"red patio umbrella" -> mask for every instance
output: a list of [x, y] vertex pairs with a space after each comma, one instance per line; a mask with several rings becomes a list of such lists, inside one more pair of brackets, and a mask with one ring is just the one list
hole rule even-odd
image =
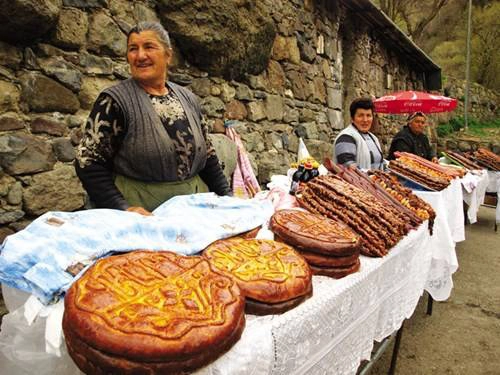
[[387, 113], [394, 114], [411, 113], [419, 111], [425, 113], [449, 112], [455, 109], [457, 105], [457, 101], [456, 99], [424, 92], [414, 91], [401, 91], [386, 95], [374, 100], [375, 109], [377, 113]]

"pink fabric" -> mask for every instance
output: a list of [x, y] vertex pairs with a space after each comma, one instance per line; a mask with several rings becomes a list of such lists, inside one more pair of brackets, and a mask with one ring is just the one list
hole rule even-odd
[[236, 168], [233, 175], [232, 184], [233, 194], [235, 197], [246, 198], [251, 198], [255, 196], [255, 194], [261, 190], [252, 168], [244, 147], [240, 137], [234, 129], [230, 127], [226, 127], [226, 135], [237, 145], [237, 161]]
[[299, 205], [295, 197], [282, 189], [277, 187], [273, 187], [270, 191], [265, 191], [258, 195], [257, 198], [265, 199], [270, 201], [273, 205], [275, 211], [286, 209], [298, 208]]

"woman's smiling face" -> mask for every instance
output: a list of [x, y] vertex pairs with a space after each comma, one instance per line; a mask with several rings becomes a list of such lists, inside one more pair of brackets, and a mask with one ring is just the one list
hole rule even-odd
[[160, 41], [157, 35], [154, 31], [146, 30], [139, 33], [132, 33], [128, 39], [127, 48], [127, 58], [130, 68], [132, 77], [138, 81], [148, 84], [163, 82], [166, 80], [166, 73], [172, 57], [172, 51], [166, 47]]
[[353, 118], [352, 119], [354, 126], [361, 132], [365, 133], [369, 131], [372, 125], [373, 119], [373, 113], [372, 109], [369, 109], [357, 108]]

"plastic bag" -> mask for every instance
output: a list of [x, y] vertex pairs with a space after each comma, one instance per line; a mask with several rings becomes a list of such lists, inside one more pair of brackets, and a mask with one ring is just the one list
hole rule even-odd
[[67, 353], [65, 345], [60, 345], [60, 357], [54, 354], [50, 354], [45, 351], [46, 345], [46, 326], [47, 318], [38, 316], [30, 326], [25, 317], [25, 306], [23, 305], [3, 317], [0, 333], [0, 366], [2, 374], [17, 375], [51, 375], [55, 374], [62, 375], [81, 375], [81, 373]]
[[299, 138], [299, 142], [297, 154], [297, 163], [300, 163], [302, 160], [306, 159], [311, 158], [309, 151], [308, 151], [306, 146], [302, 139], [303, 138]]

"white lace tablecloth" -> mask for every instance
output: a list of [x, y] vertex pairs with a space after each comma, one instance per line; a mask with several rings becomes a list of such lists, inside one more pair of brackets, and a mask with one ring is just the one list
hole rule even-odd
[[489, 178], [486, 170], [482, 170], [480, 171], [475, 171], [467, 173], [462, 179], [460, 179], [462, 186], [463, 200], [468, 205], [467, 216], [470, 224], [473, 224], [477, 222], [477, 213], [481, 204], [483, 204], [487, 188], [489, 184]]
[[454, 179], [448, 187], [440, 192], [414, 191], [414, 193], [432, 206], [436, 213], [433, 234], [430, 239], [428, 245], [432, 253], [432, 260], [427, 282], [425, 288], [436, 301], [443, 301], [449, 298], [453, 285], [452, 275], [458, 268], [458, 262], [455, 250], [456, 243], [465, 240], [464, 217], [462, 200], [463, 200], [461, 184], [460, 179]]
[[[313, 277], [314, 293], [312, 297], [296, 308], [284, 314], [260, 317], [248, 315], [246, 327], [241, 338], [230, 351], [210, 365], [198, 371], [197, 375], [306, 374], [355, 374], [361, 360], [369, 359], [374, 340], [380, 341], [401, 326], [403, 320], [411, 316], [425, 287], [434, 250], [426, 244], [430, 238], [426, 223], [417, 230], [411, 232], [396, 245], [385, 258], [361, 258], [361, 268], [359, 272], [339, 280], [318, 276]], [[3, 373], [11, 375], [30, 374], [80, 374], [67, 354], [63, 343], [60, 357], [47, 354], [44, 349], [45, 318], [40, 317], [29, 327], [24, 317], [24, 308], [20, 307], [5, 316], [0, 335], [0, 367]], [[7, 290], [5, 294], [8, 300], [13, 292]]]
[[500, 172], [490, 171], [488, 171], [489, 183], [486, 191], [490, 193], [495, 192], [497, 193], [496, 220], [496, 223], [500, 223]]

